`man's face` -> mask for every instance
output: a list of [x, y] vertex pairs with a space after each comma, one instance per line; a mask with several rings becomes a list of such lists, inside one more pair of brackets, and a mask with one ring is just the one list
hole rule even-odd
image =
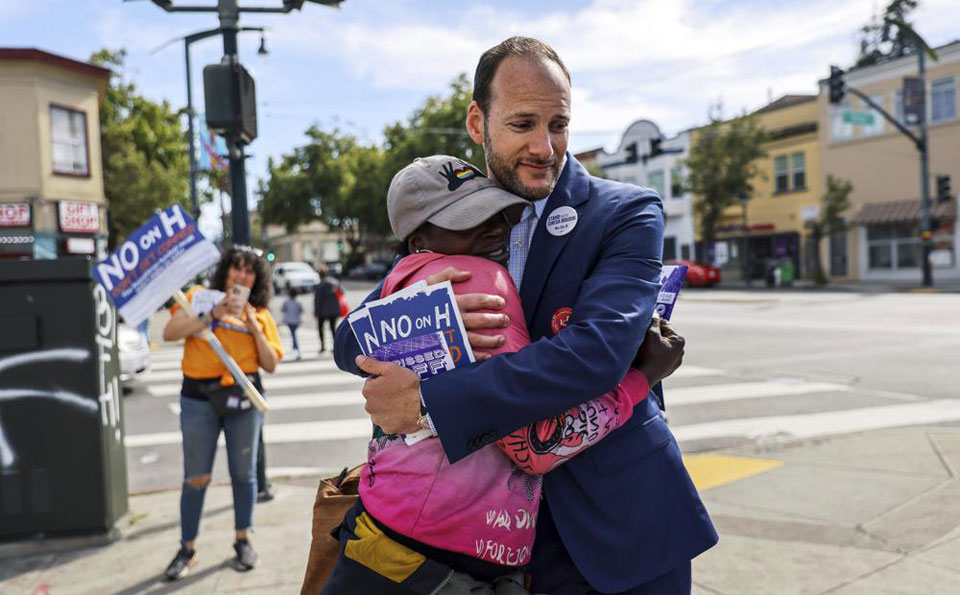
[[568, 140], [568, 125], [570, 118], [570, 86], [561, 69], [554, 62], [514, 56], [509, 56], [501, 62], [491, 83], [491, 99], [487, 115], [483, 114], [476, 102], [472, 103], [468, 111], [467, 128], [474, 141], [483, 144], [489, 174], [502, 188], [532, 201], [547, 197], [553, 191], [563, 167]]

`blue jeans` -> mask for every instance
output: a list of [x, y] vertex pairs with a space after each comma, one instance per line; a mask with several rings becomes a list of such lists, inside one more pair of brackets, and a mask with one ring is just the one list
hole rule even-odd
[[292, 340], [293, 346], [294, 351], [299, 354], [300, 349], [298, 344], [297, 337], [296, 333], [299, 325], [297, 324], [287, 324], [291, 333]]
[[263, 420], [263, 414], [254, 408], [233, 416], [222, 418], [217, 415], [209, 401], [180, 396], [180, 422], [183, 438], [184, 481], [180, 504], [182, 541], [191, 541], [197, 538], [206, 488], [191, 485], [188, 480], [212, 473], [218, 438], [222, 428], [226, 439], [227, 455], [233, 493], [233, 501], [236, 530], [246, 530], [252, 526], [253, 510], [257, 492], [256, 463], [259, 436]]

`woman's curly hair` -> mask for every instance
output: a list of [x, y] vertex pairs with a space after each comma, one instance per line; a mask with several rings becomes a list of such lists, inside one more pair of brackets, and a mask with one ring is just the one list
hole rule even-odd
[[255, 275], [255, 280], [249, 296], [249, 303], [258, 308], [267, 307], [271, 296], [271, 285], [266, 261], [262, 257], [259, 251], [247, 246], [235, 245], [225, 250], [216, 268], [211, 281], [210, 288], [221, 291], [225, 291], [228, 272], [231, 266], [238, 266], [248, 265], [253, 268]]

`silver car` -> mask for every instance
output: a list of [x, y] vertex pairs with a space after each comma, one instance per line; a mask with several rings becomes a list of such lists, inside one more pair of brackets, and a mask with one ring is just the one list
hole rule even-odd
[[124, 392], [129, 392], [133, 381], [147, 372], [150, 367], [150, 350], [148, 341], [135, 329], [125, 324], [119, 324], [117, 328], [117, 335], [120, 364], [120, 379]]

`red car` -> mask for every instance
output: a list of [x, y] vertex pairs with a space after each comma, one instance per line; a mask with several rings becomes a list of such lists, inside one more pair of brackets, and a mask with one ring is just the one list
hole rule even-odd
[[681, 259], [668, 262], [664, 264], [679, 265], [685, 265], [688, 267], [685, 281], [685, 285], [692, 287], [709, 287], [721, 283], [721, 274], [719, 268], [712, 265], [701, 264], [688, 260]]

